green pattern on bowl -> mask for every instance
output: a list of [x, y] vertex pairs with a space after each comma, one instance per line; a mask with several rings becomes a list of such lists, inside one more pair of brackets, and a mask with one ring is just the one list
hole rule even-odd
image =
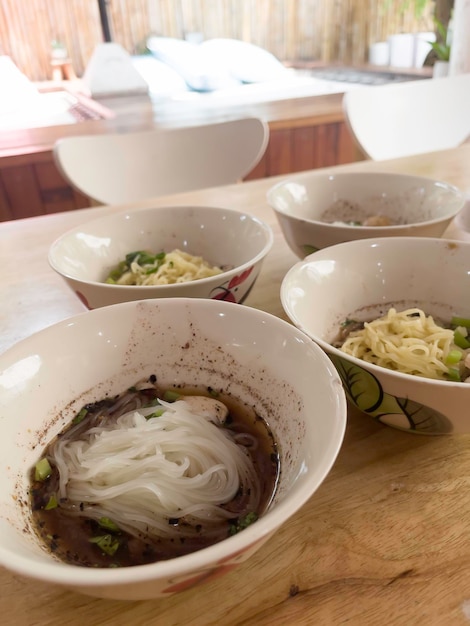
[[347, 360], [335, 355], [329, 355], [340, 376], [349, 400], [360, 410], [380, 422], [399, 429], [422, 434], [450, 434], [453, 429], [452, 424], [445, 415], [425, 405], [416, 402], [408, 398], [396, 397], [384, 391], [380, 382], [371, 372]]

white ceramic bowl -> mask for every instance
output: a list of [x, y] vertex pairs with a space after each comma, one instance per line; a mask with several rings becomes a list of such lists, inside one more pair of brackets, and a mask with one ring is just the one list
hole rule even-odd
[[[413, 236], [440, 237], [450, 222], [465, 204], [465, 198], [461, 191], [449, 184], [422, 177], [394, 173], [358, 172], [329, 174], [322, 172], [310, 172], [296, 175], [277, 184], [268, 191], [267, 199], [275, 213], [287, 243], [291, 249], [300, 259], [315, 251], [339, 243], [358, 239], [380, 237]], [[380, 214], [404, 222], [391, 226], [357, 226], [340, 223], [324, 223], [321, 216], [334, 206], [335, 216], [352, 219], [360, 213], [367, 216]]]
[[[251, 291], [258, 276], [264, 259], [272, 246], [273, 238], [271, 228], [253, 215], [223, 208], [192, 206], [165, 207], [124, 211], [112, 213], [84, 224], [65, 233], [52, 244], [49, 253], [49, 262], [53, 269], [60, 274], [85, 305], [91, 309], [121, 302], [162, 297], [190, 297], [222, 299], [242, 303]], [[202, 258], [211, 264], [231, 268], [218, 275], [189, 282], [167, 285], [146, 286], [106, 284], [104, 281], [110, 270], [125, 258], [126, 254], [139, 250], [145, 250], [155, 253], [163, 251], [168, 252], [176, 248]]]
[[470, 193], [465, 198], [465, 203], [462, 209], [458, 214], [455, 219], [455, 226], [466, 234], [470, 233]]
[[[52, 326], [21, 342], [0, 356], [0, 564], [22, 575], [98, 597], [133, 600], [166, 596], [222, 574], [248, 558], [311, 497], [332, 467], [342, 442], [346, 420], [346, 400], [339, 377], [329, 359], [315, 343], [292, 325], [265, 312], [231, 303], [212, 300], [172, 298], [125, 303], [90, 311]], [[267, 421], [279, 446], [281, 473], [275, 496], [267, 512], [245, 530], [217, 544], [188, 555], [153, 564], [113, 569], [86, 568], [62, 563], [43, 550], [32, 531], [28, 500], [28, 471], [40, 457], [44, 445], [69, 422], [82, 405], [118, 393], [150, 374], [156, 374], [162, 385], [187, 384], [222, 389], [251, 406]]]
[[367, 321], [383, 315], [392, 305], [399, 310], [415, 306], [440, 319], [449, 321], [453, 315], [470, 317], [470, 243], [431, 238], [381, 238], [343, 243], [319, 251], [298, 262], [286, 275], [281, 286], [281, 300], [288, 317], [328, 353], [337, 367], [349, 398], [360, 410], [385, 424], [411, 432], [438, 434], [470, 432], [470, 418], [467, 408], [470, 403], [470, 384], [428, 379], [398, 372], [374, 365], [348, 355], [331, 345], [346, 318]]

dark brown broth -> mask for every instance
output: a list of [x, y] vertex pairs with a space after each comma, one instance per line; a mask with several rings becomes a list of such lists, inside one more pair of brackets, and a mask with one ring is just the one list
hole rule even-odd
[[[51, 477], [44, 481], [34, 481], [34, 467], [31, 471], [30, 490], [33, 525], [38, 535], [46, 547], [60, 559], [71, 564], [92, 567], [122, 567], [145, 564], [188, 554], [223, 540], [233, 532], [233, 526], [237, 521], [244, 505], [242, 493], [238, 495], [225, 507], [233, 513], [233, 518], [221, 525], [207, 537], [202, 527], [196, 536], [164, 538], [137, 537], [122, 531], [116, 533], [120, 545], [113, 556], [106, 554], [89, 539], [107, 533], [96, 521], [83, 517], [71, 515], [62, 506], [48, 510], [44, 508], [51, 497], [58, 491], [58, 471], [53, 465]], [[274, 494], [279, 474], [279, 460], [276, 443], [268, 426], [252, 409], [242, 405], [230, 396], [218, 394], [217, 398], [229, 408], [229, 417], [224, 427], [236, 432], [249, 433], [257, 439], [258, 445], [256, 450], [250, 452], [258, 476], [262, 494], [256, 516], [260, 516], [266, 509]], [[185, 395], [196, 395], [213, 396], [213, 389], [180, 388], [170, 390]], [[168, 520], [169, 524], [184, 523], [184, 520]], [[95, 405], [88, 405], [89, 408], [110, 402], [106, 399]], [[152, 395], [162, 397], [163, 389]], [[53, 442], [43, 451], [45, 457]], [[66, 429], [58, 436], [64, 436]], [[144, 394], [149, 398], [149, 391]]]

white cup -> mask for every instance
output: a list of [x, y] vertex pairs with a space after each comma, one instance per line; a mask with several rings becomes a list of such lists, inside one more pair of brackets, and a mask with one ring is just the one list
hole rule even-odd
[[390, 47], [388, 41], [373, 43], [369, 48], [369, 64], [377, 66], [385, 66], [389, 65], [390, 57]]
[[389, 36], [388, 40], [390, 45], [390, 65], [396, 67], [409, 68], [414, 66], [415, 36], [411, 33], [401, 33]]

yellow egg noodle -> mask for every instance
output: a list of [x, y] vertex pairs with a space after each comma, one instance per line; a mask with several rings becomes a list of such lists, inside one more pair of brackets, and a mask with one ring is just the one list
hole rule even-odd
[[159, 266], [158, 270], [152, 273], [148, 273], [146, 267], [139, 264], [138, 258], [131, 263], [130, 270], [124, 273], [116, 282], [123, 285], [165, 285], [177, 283], [187, 282], [216, 275], [224, 272], [220, 267], [212, 266], [200, 256], [195, 256], [177, 249], [166, 253], [163, 263]]
[[365, 322], [363, 330], [355, 331], [350, 334], [341, 347], [342, 351], [353, 356], [374, 364], [401, 372], [436, 379], [446, 379], [448, 368], [445, 362], [453, 343], [453, 331], [436, 325], [432, 316], [428, 316], [421, 310], [417, 308], [411, 308], [397, 313], [396, 308], [391, 308], [386, 315], [370, 322]]

